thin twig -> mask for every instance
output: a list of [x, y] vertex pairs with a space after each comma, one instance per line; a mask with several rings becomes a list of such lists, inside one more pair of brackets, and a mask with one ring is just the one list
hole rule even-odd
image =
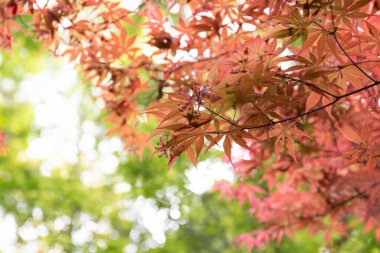
[[301, 118], [308, 115], [319, 111], [331, 106], [337, 102], [342, 99], [371, 88], [380, 84], [380, 81], [376, 81], [370, 85], [364, 87], [345, 94], [340, 96], [335, 97], [335, 99], [329, 103], [326, 104], [322, 106], [294, 116], [279, 120], [275, 121], [270, 122], [272, 123], [258, 125], [254, 126], [241, 126], [234, 124], [236, 126], [240, 128], [238, 129], [229, 130], [223, 131], [208, 131], [204, 133], [207, 134], [226, 134], [239, 131], [246, 130], [263, 128], [290, 121]]
[[243, 128], [232, 121], [221, 115], [215, 112], [206, 106], [204, 105], [202, 106], [208, 111], [220, 118], [229, 123], [232, 125], [237, 126], [235, 127]]
[[252, 103], [256, 109], [262, 113], [268, 120], [269, 122], [273, 122], [274, 121], [270, 118], [268, 116], [261, 108], [257, 106], [255, 102], [252, 102]]
[[333, 205], [324, 212], [311, 216], [301, 216], [300, 219], [312, 219], [318, 217], [323, 217], [334, 211], [340, 207], [343, 206], [356, 199], [364, 196], [372, 189], [380, 185], [380, 181], [377, 181], [375, 182], [365, 190], [357, 192], [357, 193]]
[[211, 57], [203, 58], [202, 58], [192, 62], [190, 61], [184, 63], [175, 67], [176, 68], [170, 69], [167, 71], [169, 72], [175, 72], [187, 66], [195, 64], [202, 62], [204, 62], [217, 59], [223, 56], [236, 52], [237, 51], [228, 51]]
[[344, 49], [343, 47], [338, 40], [335, 33], [334, 32], [333, 37], [338, 45], [339, 47], [350, 61], [351, 61], [354, 66], [368, 78], [372, 81], [375, 82], [377, 81], [374, 79], [366, 73], [363, 69], [359, 67], [357, 63], [355, 63], [352, 59], [347, 53]]
[[309, 87], [311, 87], [322, 92], [331, 96], [335, 98], [339, 97], [338, 96], [327, 91], [319, 87], [314, 84], [303, 80], [297, 79], [281, 74], [276, 74], [276, 75], [281, 77], [287, 79], [297, 82], [301, 83]]

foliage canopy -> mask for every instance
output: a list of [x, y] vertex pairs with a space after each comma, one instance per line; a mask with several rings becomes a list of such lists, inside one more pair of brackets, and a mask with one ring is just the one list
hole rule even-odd
[[[196, 164], [200, 154], [217, 145], [222, 146], [228, 160], [234, 164], [235, 172], [242, 177], [236, 186], [220, 183], [217, 188], [228, 198], [236, 198], [241, 202], [250, 204], [249, 212], [258, 218], [261, 228], [242, 235], [237, 239], [249, 247], [261, 247], [273, 240], [281, 241], [284, 235], [290, 237], [298, 230], [306, 228], [312, 233], [323, 230], [328, 241], [333, 230], [345, 235], [350, 226], [347, 216], [365, 222], [365, 231], [376, 230], [376, 236], [380, 241], [380, 119], [379, 86], [380, 82], [379, 53], [380, 43], [379, 26], [380, 0], [312, 0], [292, 1], [258, 0], [236, 1], [217, 0], [165, 1], [143, 1], [136, 9], [130, 10], [120, 2], [83, 0], [73, 1], [47, 1], [45, 5], [33, 0], [13, 1], [1, 1], [0, 44], [11, 50], [14, 32], [33, 33], [49, 47], [55, 55], [65, 55], [79, 65], [84, 78], [101, 91], [112, 127], [108, 134], [119, 133], [129, 148], [141, 154], [148, 135], [134, 130], [153, 116], [159, 123], [151, 135], [160, 137], [155, 153], [168, 157], [169, 167], [183, 154]], [[244, 149], [248, 158], [244, 159], [234, 154], [238, 147]]]

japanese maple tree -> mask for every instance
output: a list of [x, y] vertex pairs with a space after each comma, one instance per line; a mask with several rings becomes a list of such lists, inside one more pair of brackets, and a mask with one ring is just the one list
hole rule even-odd
[[[233, 164], [240, 181], [235, 185], [220, 183], [217, 187], [225, 196], [249, 203], [251, 211], [263, 225], [259, 228], [238, 237], [238, 242], [251, 247], [260, 247], [272, 240], [281, 240], [284, 235], [291, 237], [294, 232], [306, 227], [311, 233], [323, 231], [328, 241], [332, 231], [345, 235], [351, 218], [365, 222], [366, 231], [376, 229], [376, 238], [380, 240], [380, 99], [379, 93], [380, 75], [379, 0], [261, 0], [231, 1], [227, 0], [145, 1], [132, 10], [118, 1], [64, 0], [42, 2], [33, 0], [1, 1], [0, 44], [10, 50], [14, 32], [34, 33], [56, 55], [66, 55], [80, 67], [85, 80], [90, 81], [100, 91], [108, 112], [108, 120], [114, 125], [109, 134], [118, 133], [133, 150], [140, 152], [148, 136], [136, 132], [136, 125], [144, 124], [148, 116], [160, 121], [152, 135], [161, 137], [155, 151], [169, 158], [169, 168], [180, 155], [186, 155], [195, 165], [201, 152], [206, 152], [216, 145], [222, 146], [228, 160]], [[245, 149], [245, 159], [234, 154], [238, 148]]]

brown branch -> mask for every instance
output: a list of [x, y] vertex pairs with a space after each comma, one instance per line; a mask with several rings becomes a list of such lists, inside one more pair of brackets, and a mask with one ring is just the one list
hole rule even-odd
[[[167, 72], [168, 72], [172, 73], [177, 71], [187, 66], [188, 66], [199, 63], [208, 61], [217, 59], [223, 56], [236, 52], [237, 51], [228, 51], [214, 56], [212, 57], [202, 58], [192, 62], [190, 61], [184, 63], [180, 65], [175, 67], [175, 68], [167, 70]], [[164, 72], [166, 71], [161, 71]]]
[[230, 124], [240, 128], [243, 128], [232, 121], [221, 115], [213, 111], [209, 108], [207, 106], [203, 105], [203, 106], [206, 110], [210, 112], [216, 116], [219, 117]]
[[339, 97], [338, 96], [331, 93], [319, 87], [312, 83], [298, 79], [293, 78], [282, 74], [277, 74], [277, 76], [297, 82], [301, 83], [307, 86], [315, 89], [331, 96], [335, 98]]
[[[361, 64], [370, 63], [376, 63], [380, 62], [380, 60], [367, 60], [369, 61], [356, 62], [357, 65]], [[352, 66], [355, 64], [350, 63], [352, 64], [347, 64], [340, 67], [344, 67], [342, 68]]]
[[324, 212], [311, 216], [302, 216], [298, 218], [303, 219], [311, 219], [319, 217], [323, 217], [334, 211], [340, 207], [341, 207], [347, 204], [356, 199], [364, 196], [372, 189], [380, 185], [380, 181], [376, 181], [365, 190], [361, 191], [359, 191], [355, 194], [333, 205]]
[[318, 22], [314, 21], [312, 22], [317, 25], [319, 27], [324, 31], [329, 32], [329, 31], [320, 24]]
[[[300, 215], [293, 218], [295, 218], [291, 223], [281, 224], [281, 225], [266, 223], [265, 225], [269, 226], [273, 226], [274, 225], [278, 228], [288, 228], [292, 226], [299, 225], [299, 224], [296, 220], [296, 219], [301, 220], [315, 220], [318, 218], [324, 217], [330, 213], [358, 198], [365, 196], [372, 189], [380, 185], [380, 181], [376, 181], [369, 187], [366, 190], [357, 192], [357, 193], [341, 201], [329, 208], [325, 211], [321, 213], [318, 213], [314, 215], [304, 216]], [[271, 209], [275, 211], [277, 210], [275, 209]]]
[[294, 116], [279, 120], [275, 121], [272, 121], [271, 123], [253, 126], [239, 126], [238, 125], [239, 129], [228, 130], [224, 131], [208, 131], [204, 133], [207, 134], [226, 134], [239, 131], [246, 130], [263, 128], [272, 126], [276, 124], [282, 123], [298, 119], [308, 115], [324, 109], [331, 106], [337, 102], [342, 99], [371, 88], [380, 84], [380, 81], [376, 81], [370, 85], [364, 87], [345, 94], [340, 96], [336, 96], [334, 100], [322, 106]]
[[[93, 31], [93, 35], [91, 39], [93, 39], [97, 33], [98, 33], [105, 30], [109, 27], [110, 24], [114, 24], [120, 21], [121, 21], [130, 15], [130, 14], [135, 13], [135, 14], [143, 7], [147, 4], [145, 0], [144, 2], [143, 2], [133, 10], [127, 12], [129, 13], [122, 15], [114, 20], [110, 21], [106, 21], [100, 24], [92, 23], [90, 24], [93, 26], [99, 25], [100, 26], [105, 26]], [[71, 22], [72, 23], [70, 26], [64, 27], [65, 31], [67, 29], [71, 29], [75, 27], [75, 23]]]
[[[204, 62], [215, 60], [223, 56], [236, 52], [237, 51], [228, 51], [211, 57], [207, 57], [199, 59], [195, 59], [194, 61], [187, 61], [174, 63], [178, 65], [177, 66], [175, 65], [167, 70], [158, 68], [157, 66], [146, 66], [145, 69], [152, 72], [164, 72], [173, 73], [178, 71], [185, 67], [199, 63]], [[128, 66], [129, 69], [138, 69], [142, 67], [146, 63], [143, 63], [136, 66]]]
[[[331, 68], [345, 68], [350, 66], [354, 66], [354, 64], [350, 63], [351, 64], [347, 64], [338, 66], [322, 66], [320, 67]], [[357, 65], [369, 63], [379, 63], [380, 61], [380, 60], [366, 60], [368, 61], [364, 61], [356, 62]], [[291, 61], [294, 61], [299, 63], [301, 62], [297, 60], [297, 58], [291, 56], [295, 56], [293, 55], [290, 56], [284, 56], [284, 58], [288, 58], [290, 62]]]
[[359, 65], [352, 60], [352, 59], [347, 53], [344, 49], [343, 47], [338, 40], [335, 33], [333, 33], [333, 37], [335, 40], [340, 49], [341, 49], [346, 56], [357, 69], [361, 72], [368, 78], [372, 81], [375, 82], [377, 81], [374, 79], [365, 72], [362, 68], [358, 66]]
[[268, 121], [273, 123], [273, 120], [270, 118], [268, 116], [259, 106], [257, 106], [255, 102], [252, 102], [252, 103], [256, 109], [262, 113], [268, 120]]

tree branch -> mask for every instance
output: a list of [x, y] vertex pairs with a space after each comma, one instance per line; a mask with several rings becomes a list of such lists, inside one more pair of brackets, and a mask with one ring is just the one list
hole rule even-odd
[[312, 83], [298, 79], [293, 78], [282, 74], [277, 74], [277, 76], [297, 82], [301, 83], [307, 86], [315, 89], [331, 96], [335, 98], [339, 97], [338, 96], [331, 93], [330, 92], [323, 89], [319, 87]]
[[324, 109], [331, 106], [337, 102], [342, 99], [371, 88], [380, 84], [380, 81], [376, 81], [370, 85], [364, 87], [345, 94], [340, 96], [335, 96], [335, 99], [329, 103], [326, 104], [322, 106], [294, 116], [279, 120], [270, 122], [271, 123], [253, 126], [244, 126], [234, 125], [240, 128], [238, 129], [229, 130], [223, 131], [208, 131], [204, 133], [207, 134], [226, 134], [239, 131], [246, 130], [263, 128], [275, 125], [276, 124], [282, 123], [298, 119], [308, 115]]
[[191, 62], [189, 61], [175, 67], [176, 68], [170, 69], [169, 68], [168, 72], [172, 73], [177, 71], [187, 66], [199, 63], [208, 61], [217, 59], [221, 57], [232, 53], [236, 51], [228, 51], [223, 53], [210, 57], [198, 59], [195, 61]]
[[361, 72], [368, 78], [372, 81], [375, 82], [377, 81], [374, 79], [366, 73], [363, 69], [359, 67], [357, 63], [355, 63], [352, 59], [347, 53], [344, 49], [343, 47], [338, 40], [335, 33], [334, 32], [333, 37], [335, 40], [340, 49], [341, 49], [346, 56], [357, 69]]
[[300, 219], [312, 219], [318, 217], [323, 217], [327, 215], [340, 207], [341, 207], [356, 199], [361, 197], [365, 195], [372, 189], [380, 185], [380, 181], [375, 181], [377, 182], [372, 183], [366, 190], [360, 191], [353, 195], [333, 205], [324, 212], [311, 216], [301, 216]]
[[207, 106], [203, 105], [203, 106], [205, 109], [218, 117], [219, 117], [230, 124], [240, 128], [243, 128], [232, 121], [221, 115], [213, 111], [209, 108]]

